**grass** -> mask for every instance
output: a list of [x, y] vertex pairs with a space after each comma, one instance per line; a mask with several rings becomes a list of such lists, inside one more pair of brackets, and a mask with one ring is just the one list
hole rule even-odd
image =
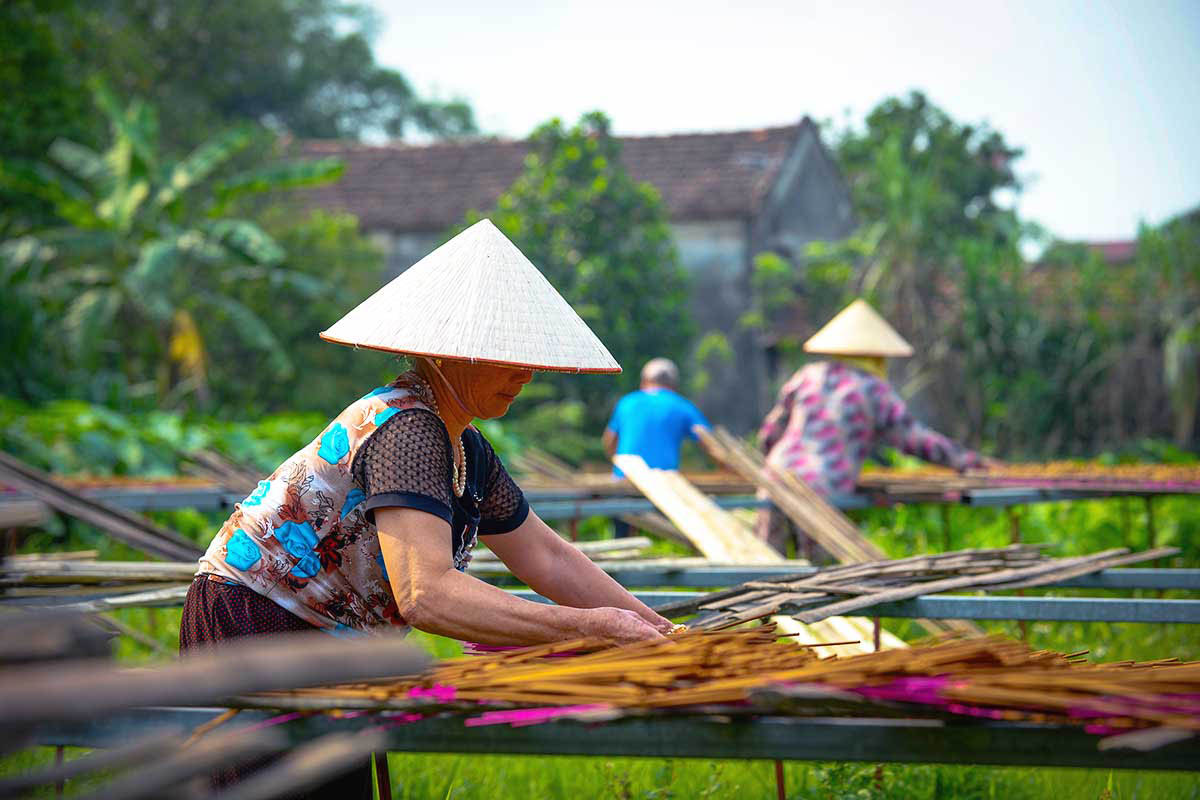
[[[574, 800], [597, 797], [625, 800], [659, 800], [697, 798], [738, 798], [772, 800], [776, 797], [773, 766], [771, 761], [487, 755], [393, 753], [389, 757], [393, 796], [399, 800], [453, 799], [460, 800]], [[1200, 800], [1200, 776], [1188, 773], [965, 766], [786, 762], [785, 771], [786, 795], [794, 800], [952, 800], [1038, 800], [1042, 798], [1069, 798], [1073, 800], [1154, 800], [1160, 798]], [[0, 775], [48, 767], [54, 759], [53, 748], [38, 748], [0, 759]], [[65, 796], [77, 796], [97, 787], [102, 780], [67, 781]], [[32, 796], [54, 798], [53, 787], [46, 787]], [[87, 752], [69, 747], [64, 755], [69, 760]]]
[[[609, 797], [624, 800], [664, 800], [668, 798], [775, 798], [776, 793], [772, 761], [632, 759], [394, 754], [388, 757], [395, 798], [507, 799]], [[787, 796], [799, 800], [871, 800], [886, 798], [979, 800], [1069, 797], [1073, 800], [1107, 797], [1111, 800], [1145, 798], [1200, 798], [1200, 777], [1168, 773], [1054, 769], [992, 768], [924, 765], [887, 765], [789, 762], [784, 765]]]

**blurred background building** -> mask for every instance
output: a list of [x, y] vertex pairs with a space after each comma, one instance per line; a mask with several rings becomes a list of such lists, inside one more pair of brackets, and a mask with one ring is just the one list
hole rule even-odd
[[[721, 332], [728, 340], [735, 356], [716, 369], [696, 401], [706, 414], [742, 432], [756, 425], [769, 405], [769, 338], [740, 323], [751, 307], [752, 258], [767, 250], [788, 258], [798, 258], [809, 242], [839, 240], [853, 231], [855, 220], [848, 188], [814, 121], [805, 116], [794, 126], [752, 130], [620, 138], [623, 163], [633, 179], [652, 184], [662, 197], [681, 262], [690, 279], [690, 312], [700, 330]], [[501, 194], [520, 176], [530, 147], [526, 141], [475, 139], [417, 145], [398, 143], [372, 146], [356, 142], [317, 140], [301, 142], [298, 150], [306, 156], [337, 157], [347, 164], [342, 180], [313, 190], [308, 199], [313, 206], [351, 212], [385, 249], [389, 279], [438, 246], [469, 211], [493, 208]]]

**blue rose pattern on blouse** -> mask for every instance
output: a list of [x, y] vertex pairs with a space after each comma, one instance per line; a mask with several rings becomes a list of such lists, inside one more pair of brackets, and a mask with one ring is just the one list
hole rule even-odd
[[288, 552], [296, 558], [301, 558], [311, 553], [317, 544], [318, 538], [311, 524], [307, 522], [299, 523], [290, 520], [274, 530], [274, 534]]
[[393, 391], [393, 387], [389, 386], [383, 386], [374, 389], [360, 398], [360, 401], [392, 391]]
[[319, 538], [309, 522], [299, 523], [289, 521], [274, 530], [274, 535], [287, 552], [299, 560], [290, 573], [296, 577], [309, 578], [316, 574], [321, 569], [321, 563], [314, 550]]
[[226, 562], [237, 569], [245, 571], [249, 569], [261, 559], [261, 551], [257, 545], [243, 529], [237, 529], [235, 533], [227, 543]]
[[349, 453], [350, 448], [347, 429], [340, 423], [334, 423], [322, 437], [318, 453], [322, 459], [331, 464], [336, 464]]
[[356, 507], [366, 499], [365, 493], [357, 487], [350, 490], [347, 495], [340, 513], [340, 519], [344, 519]]
[[270, 481], [263, 480], [258, 482], [256, 489], [243, 501], [242, 505], [247, 506], [259, 506], [269, 491], [271, 485]]
[[388, 407], [376, 413], [374, 419], [374, 423], [376, 427], [383, 425], [386, 421], [399, 412], [399, 409]]
[[318, 557], [313, 552], [305, 556], [295, 565], [291, 571], [292, 575], [299, 578], [312, 578], [321, 568], [321, 563]]

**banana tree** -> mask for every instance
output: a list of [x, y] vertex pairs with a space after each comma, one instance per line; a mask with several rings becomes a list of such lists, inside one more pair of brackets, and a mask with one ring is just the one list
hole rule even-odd
[[290, 285], [313, 298], [327, 288], [319, 279], [286, 269], [285, 252], [253, 221], [230, 214], [239, 198], [327, 182], [340, 176], [342, 163], [329, 159], [294, 162], [275, 161], [248, 171], [234, 171], [233, 160], [263, 136], [255, 127], [240, 126], [224, 131], [177, 161], [159, 153], [157, 116], [149, 104], [136, 100], [123, 107], [108, 90], [96, 88], [96, 103], [111, 124], [110, 146], [102, 153], [66, 139], [56, 139], [42, 163], [0, 162], [0, 184], [41, 197], [51, 203], [58, 220], [0, 244], [0, 278], [6, 286], [18, 284], [43, 308], [52, 310], [53, 329], [47, 336], [64, 345], [67, 357], [86, 372], [117, 371], [130, 386], [155, 395], [159, 403], [172, 404], [189, 397], [205, 402], [207, 343], [213, 336], [234, 337], [247, 347], [255, 364], [284, 378], [293, 368], [284, 349], [258, 314], [232, 297], [229, 291], [241, 282], [265, 280]]

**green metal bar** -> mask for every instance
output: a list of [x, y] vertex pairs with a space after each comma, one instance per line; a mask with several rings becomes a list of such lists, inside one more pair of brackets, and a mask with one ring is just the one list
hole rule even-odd
[[[667, 758], [721, 758], [1049, 766], [1129, 769], [1200, 770], [1200, 738], [1195, 737], [1147, 752], [1098, 749], [1099, 739], [1077, 728], [1017, 723], [893, 719], [764, 717], [727, 719], [679, 715], [653, 718], [630, 718], [599, 724], [565, 720], [527, 727], [490, 726], [466, 727], [462, 718], [437, 718], [389, 728], [387, 746], [390, 751], [654, 757]], [[36, 733], [40, 744], [108, 748], [153, 732], [183, 734], [220, 713], [214, 709], [138, 709], [68, 726], [45, 726]], [[326, 733], [379, 725], [382, 719], [374, 715], [342, 720], [319, 714], [289, 722], [283, 727], [294, 746]], [[243, 711], [237, 718], [246, 725], [269, 718], [271, 712]]]

